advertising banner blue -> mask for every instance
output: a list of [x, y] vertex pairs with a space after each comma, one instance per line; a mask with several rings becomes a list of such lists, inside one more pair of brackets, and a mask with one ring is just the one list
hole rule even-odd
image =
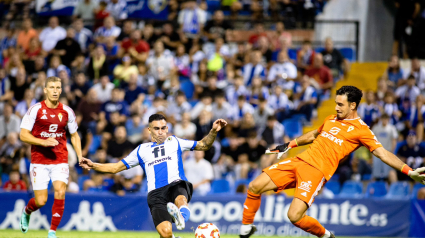
[[[424, 237], [425, 217], [425, 202], [406, 200], [343, 199], [317, 199], [308, 211], [308, 215], [314, 217], [329, 230], [340, 236], [358, 236], [401, 237]], [[151, 231], [155, 230], [147, 203], [147, 196], [129, 195], [122, 197], [111, 194], [66, 194], [65, 211], [59, 228], [64, 230], [101, 231], [130, 230]], [[217, 195], [205, 197], [194, 197], [190, 203], [191, 215], [190, 220], [186, 225], [185, 231], [189, 232], [200, 224], [206, 222], [211, 222], [217, 225], [222, 234], [238, 234], [243, 212], [244, 195]], [[259, 235], [300, 236], [308, 235], [292, 225], [286, 215], [292, 199], [281, 196], [263, 196], [262, 203], [255, 219]], [[28, 193], [0, 193], [0, 229], [10, 228], [19, 229], [19, 221], [22, 209], [31, 197]], [[34, 213], [31, 218], [30, 229], [50, 229], [51, 209], [54, 197], [50, 195], [45, 207]]]
[[[126, 10], [128, 14], [128, 18], [135, 19], [148, 19], [163, 20], [167, 20], [168, 14], [168, 0], [127, 0], [127, 5]], [[78, 4], [81, 0], [36, 0], [36, 9], [37, 13], [41, 16], [72, 16], [74, 9]]]

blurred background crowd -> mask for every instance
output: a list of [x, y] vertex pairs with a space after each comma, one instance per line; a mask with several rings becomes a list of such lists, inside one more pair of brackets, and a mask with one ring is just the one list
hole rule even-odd
[[[206, 152], [188, 152], [184, 154], [184, 167], [188, 180], [193, 183], [196, 192], [199, 196], [228, 189], [246, 192], [246, 182], [256, 177], [263, 169], [275, 162], [276, 156], [263, 154], [266, 149], [288, 141], [296, 136], [317, 117], [317, 109], [323, 101], [329, 99], [335, 83], [345, 78], [354, 54], [335, 47], [331, 38], [327, 38], [323, 45], [313, 45], [308, 37], [294, 44], [290, 29], [313, 29], [316, 17], [327, 1], [322, 0], [278, 0], [168, 1], [169, 13], [167, 22], [142, 21], [127, 18], [126, 0], [99, 1], [81, 0], [70, 17], [64, 18], [53, 17], [34, 20], [34, 1], [13, 0], [0, 2], [4, 21], [0, 46], [0, 161], [1, 187], [6, 190], [31, 190], [28, 173], [31, 158], [29, 146], [19, 141], [20, 122], [29, 107], [42, 100], [45, 78], [52, 76], [61, 77], [63, 90], [60, 101], [75, 110], [84, 156], [98, 163], [116, 162], [123, 158], [139, 144], [149, 142], [148, 117], [154, 113], [161, 113], [167, 116], [169, 133], [185, 139], [200, 140], [208, 133], [214, 120], [222, 117], [230, 123], [219, 135], [212, 148]], [[393, 151], [412, 168], [424, 166], [425, 149], [423, 145], [425, 108], [425, 69], [417, 58], [412, 58], [410, 68], [400, 67], [399, 57], [417, 57], [409, 47], [409, 35], [402, 33], [394, 36], [394, 55], [389, 59], [387, 72], [379, 78], [377, 91], [364, 91], [364, 99], [358, 109], [360, 116], [371, 128], [386, 149]], [[70, 170], [69, 192], [112, 192], [122, 195], [129, 193], [146, 193], [147, 187], [142, 168], [138, 166], [115, 175], [84, 171], [77, 165], [77, 158], [72, 146], [68, 144]], [[334, 177], [335, 183], [342, 184], [348, 180], [360, 181], [383, 180], [392, 183], [409, 178], [391, 169], [375, 158], [361, 147], [341, 165]], [[413, 8], [397, 0], [400, 11], [410, 11], [418, 17], [422, 6], [413, 0]], [[406, 14], [398, 17], [397, 24], [410, 24], [411, 19]], [[326, 193], [332, 196], [332, 188]]]

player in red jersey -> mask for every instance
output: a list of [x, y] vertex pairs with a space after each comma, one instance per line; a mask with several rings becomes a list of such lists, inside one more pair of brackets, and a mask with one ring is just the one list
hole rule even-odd
[[30, 175], [35, 197], [30, 199], [22, 214], [20, 226], [22, 232], [26, 233], [28, 229], [31, 213], [44, 206], [47, 201], [48, 195], [48, 183], [52, 180], [54, 191], [54, 201], [52, 209], [52, 216], [51, 227], [48, 234], [48, 238], [56, 238], [56, 230], [60, 222], [63, 215], [65, 194], [69, 176], [68, 157], [68, 152], [66, 146], [66, 132], [65, 128], [67, 125], [71, 136], [71, 141], [78, 157], [78, 161], [82, 159], [81, 141], [77, 131], [76, 117], [72, 109], [65, 105], [59, 102], [59, 97], [62, 91], [61, 83], [61, 79], [56, 77], [50, 77], [46, 79], [44, 93], [47, 99], [32, 106], [23, 117], [21, 125], [20, 139], [24, 142], [31, 144], [31, 158]]
[[337, 92], [335, 109], [338, 114], [327, 117], [322, 125], [318, 129], [305, 134], [294, 140], [278, 147], [266, 153], [279, 153], [278, 158], [292, 148], [303, 145], [312, 144], [308, 149], [294, 158], [288, 158], [263, 170], [262, 174], [249, 184], [248, 194], [244, 206], [242, 225], [240, 231], [240, 238], [248, 238], [257, 230], [253, 223], [254, 217], [260, 206], [262, 193], [272, 190], [279, 192], [285, 189], [295, 188], [294, 198], [288, 210], [288, 218], [295, 226], [318, 237], [330, 238], [335, 236], [327, 230], [314, 218], [306, 215], [306, 211], [310, 207], [319, 191], [332, 176], [336, 170], [340, 161], [352, 152], [362, 146], [366, 147], [377, 157], [390, 166], [408, 175], [415, 181], [425, 184], [425, 175], [420, 174], [425, 171], [425, 167], [413, 170], [390, 152], [384, 149], [368, 126], [360, 119], [357, 113], [357, 108], [363, 94], [358, 88], [351, 86], [343, 86]]

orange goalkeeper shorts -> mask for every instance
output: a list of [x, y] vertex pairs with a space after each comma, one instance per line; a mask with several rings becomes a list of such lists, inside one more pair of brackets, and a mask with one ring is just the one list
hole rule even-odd
[[267, 168], [263, 170], [271, 179], [278, 188], [274, 191], [277, 193], [282, 191], [286, 189], [295, 188], [295, 192], [294, 197], [295, 197], [305, 202], [310, 207], [313, 202], [315, 197], [326, 182], [326, 180], [321, 171], [312, 166], [299, 158], [295, 157], [296, 158], [290, 158], [278, 163], [274, 164]]

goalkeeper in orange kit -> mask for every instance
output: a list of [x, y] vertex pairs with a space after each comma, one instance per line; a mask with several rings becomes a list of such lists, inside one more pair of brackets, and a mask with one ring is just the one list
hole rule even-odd
[[294, 158], [288, 158], [263, 170], [263, 173], [249, 184], [248, 192], [244, 207], [242, 225], [240, 231], [240, 238], [250, 237], [257, 229], [253, 224], [255, 215], [260, 206], [262, 193], [272, 190], [276, 192], [291, 188], [295, 188], [294, 198], [288, 210], [288, 218], [295, 226], [318, 237], [330, 238], [335, 236], [327, 230], [315, 219], [306, 215], [306, 211], [310, 207], [319, 191], [332, 176], [336, 170], [340, 161], [361, 146], [365, 146], [377, 157], [390, 166], [401, 171], [416, 181], [425, 184], [425, 175], [420, 174], [425, 171], [425, 167], [413, 170], [390, 152], [384, 149], [371, 130], [359, 117], [357, 113], [357, 108], [362, 97], [362, 91], [353, 86], [344, 86], [337, 90], [335, 102], [336, 115], [332, 115], [326, 118], [323, 124], [316, 130], [307, 133], [286, 144], [278, 146], [274, 149], [266, 151], [266, 153], [277, 153], [279, 158], [290, 149], [299, 146], [311, 144], [310, 148]]

